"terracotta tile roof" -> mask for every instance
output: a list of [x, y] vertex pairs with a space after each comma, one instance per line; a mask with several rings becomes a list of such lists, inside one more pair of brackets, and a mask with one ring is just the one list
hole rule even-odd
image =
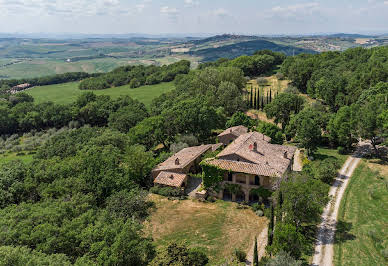
[[155, 177], [154, 183], [159, 184], [170, 186], [179, 187], [181, 187], [184, 181], [187, 177], [187, 175], [185, 174], [177, 173], [166, 171], [161, 171], [156, 178]]
[[[276, 171], [282, 174], [286, 172], [290, 164], [296, 150], [296, 147], [291, 146], [279, 145], [271, 144], [267, 142], [267, 138], [262, 134], [257, 132], [251, 132], [240, 136], [229, 145], [220, 153], [217, 156], [218, 159], [226, 159], [222, 157], [227, 157], [231, 155], [236, 155], [243, 158], [251, 163], [263, 165], [268, 165]], [[255, 150], [255, 142], [257, 147]]]
[[219, 167], [223, 169], [228, 170], [235, 172], [257, 175], [275, 177], [281, 177], [281, 173], [272, 168], [268, 165], [262, 164], [257, 164], [238, 161], [227, 160], [219, 159], [211, 159], [206, 162], [208, 163], [215, 166]]
[[230, 134], [237, 136], [237, 137], [248, 132], [248, 128], [240, 125], [241, 126], [237, 126], [229, 128], [224, 131], [217, 136], [222, 136]]
[[190, 147], [183, 149], [177, 153], [170, 157], [165, 161], [159, 164], [153, 171], [162, 170], [177, 170], [182, 169], [192, 162], [204, 153], [211, 149], [213, 145], [209, 144], [211, 145], [205, 145]]

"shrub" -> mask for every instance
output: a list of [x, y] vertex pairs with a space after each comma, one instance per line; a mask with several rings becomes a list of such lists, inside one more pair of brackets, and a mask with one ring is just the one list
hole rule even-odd
[[261, 210], [257, 210], [256, 213], [257, 216], [262, 217], [264, 216], [264, 212]]
[[155, 186], [150, 189], [150, 192], [156, 194], [167, 197], [179, 197], [183, 196], [183, 192], [180, 188], [166, 187], [159, 186]]
[[338, 153], [342, 155], [346, 154], [346, 149], [344, 147], [340, 146], [337, 148]]
[[276, 74], [276, 78], [279, 80], [284, 80], [285, 78], [284, 74], [280, 72], [277, 72]]
[[245, 262], [246, 258], [246, 253], [240, 249], [236, 249], [235, 248], [234, 253], [239, 262]]
[[257, 79], [257, 84], [261, 86], [265, 86], [269, 83], [268, 82], [266, 78], [261, 77]]

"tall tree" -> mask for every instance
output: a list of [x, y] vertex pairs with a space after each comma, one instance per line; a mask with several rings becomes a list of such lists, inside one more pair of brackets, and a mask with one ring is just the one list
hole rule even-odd
[[256, 97], [257, 93], [256, 95], [256, 89], [253, 91], [255, 91], [254, 98], [255, 99], [253, 109], [257, 109]]
[[282, 93], [269, 104], [265, 106], [264, 110], [269, 118], [274, 118], [276, 123], [281, 123], [283, 131], [289, 123], [292, 115], [292, 114], [296, 114], [299, 110], [298, 106], [300, 106], [304, 103], [304, 99], [302, 97], [295, 94], [287, 93]]

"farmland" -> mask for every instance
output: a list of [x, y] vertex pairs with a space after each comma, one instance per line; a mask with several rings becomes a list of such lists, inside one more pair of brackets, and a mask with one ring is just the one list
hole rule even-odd
[[[79, 90], [78, 87], [78, 82], [72, 82], [61, 84], [35, 87], [25, 91], [34, 98], [36, 103], [51, 101], [56, 103], [65, 104], [70, 103], [75, 101], [77, 97], [85, 91]], [[173, 82], [168, 82], [155, 85], [150, 85], [144, 86], [137, 88], [130, 88], [129, 85], [118, 87], [111, 88], [103, 90], [94, 90], [93, 92], [97, 95], [108, 95], [113, 98], [117, 98], [122, 95], [128, 95], [142, 102], [147, 106], [149, 106], [154, 98], [160, 95], [173, 89], [174, 87]]]
[[387, 230], [388, 212], [387, 206], [388, 198], [388, 185], [387, 173], [388, 167], [379, 163], [363, 161], [359, 166], [352, 177], [341, 204], [338, 219], [339, 219], [334, 248], [335, 253], [334, 260], [334, 265], [386, 265], [388, 253], [388, 234]]
[[172, 241], [184, 241], [191, 247], [195, 247], [203, 250], [209, 257], [210, 261], [210, 265], [218, 265], [226, 259], [231, 257], [235, 248], [239, 248], [247, 252], [256, 235], [266, 228], [267, 219], [263, 217], [259, 217], [250, 209], [236, 209], [237, 203], [218, 201], [214, 203], [203, 203], [193, 200], [173, 201], [161, 196], [151, 194], [150, 198], [156, 205], [156, 209], [145, 224], [146, 230], [155, 240], [158, 246], [165, 246]]

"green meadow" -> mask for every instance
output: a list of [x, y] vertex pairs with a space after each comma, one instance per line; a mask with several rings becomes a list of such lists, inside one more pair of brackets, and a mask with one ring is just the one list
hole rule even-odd
[[[72, 82], [68, 83], [35, 87], [25, 91], [34, 98], [36, 103], [51, 101], [57, 103], [63, 104], [67, 104], [75, 101], [78, 96], [86, 91], [78, 90], [78, 82]], [[150, 85], [144, 86], [137, 88], [131, 88], [127, 85], [118, 87], [115, 87], [103, 90], [90, 90], [97, 95], [110, 95], [113, 99], [117, 98], [122, 95], [128, 95], [142, 102], [147, 106], [149, 106], [154, 98], [166, 92], [173, 90], [174, 86], [173, 82], [168, 82], [154, 85]]]

